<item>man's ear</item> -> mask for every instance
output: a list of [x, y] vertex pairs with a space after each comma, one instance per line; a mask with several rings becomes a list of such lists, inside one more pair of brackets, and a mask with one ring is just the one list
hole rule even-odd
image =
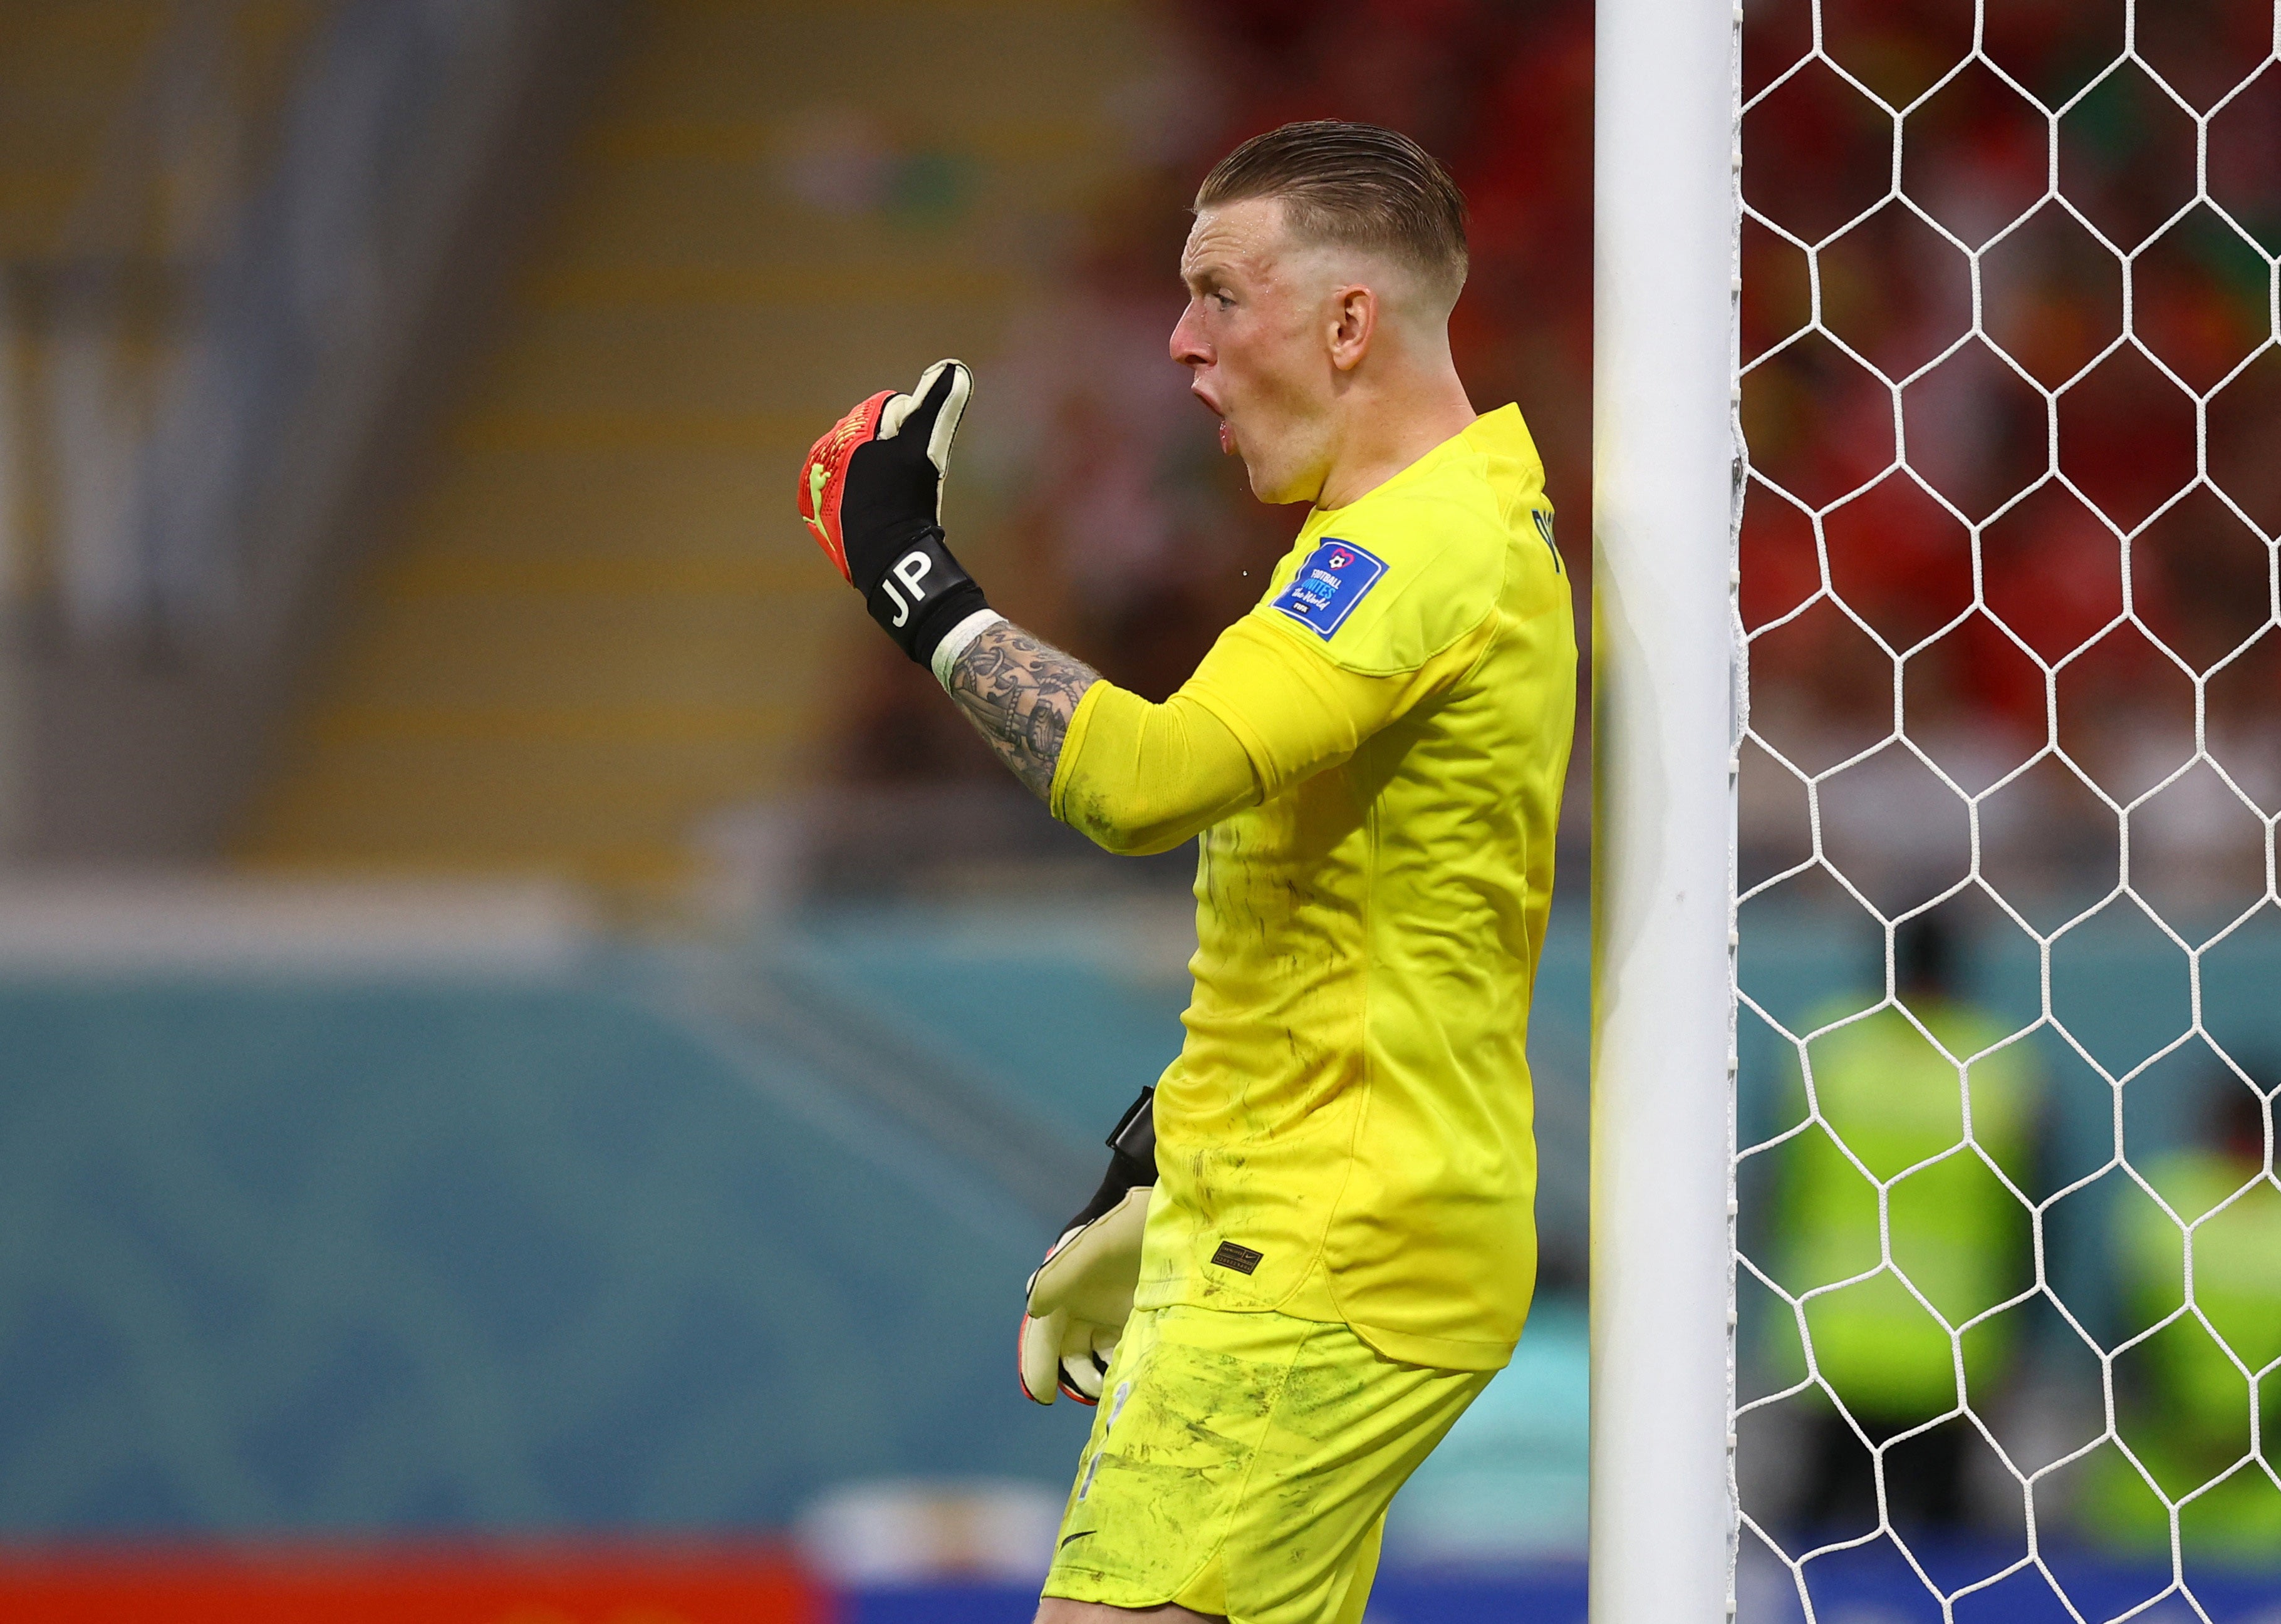
[[1335, 369], [1349, 373], [1360, 364], [1372, 343], [1380, 314], [1379, 296], [1366, 286], [1347, 286], [1334, 290], [1329, 332], [1329, 356]]

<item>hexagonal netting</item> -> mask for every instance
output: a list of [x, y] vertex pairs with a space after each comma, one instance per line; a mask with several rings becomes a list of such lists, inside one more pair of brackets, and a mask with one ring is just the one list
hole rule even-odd
[[1833, 1620], [1872, 1593], [1912, 1619], [2225, 1619], [2275, 1605], [2281, 1558], [2281, 1185], [2274, 1176], [2274, 1096], [2281, 1074], [2281, 917], [2274, 866], [2281, 770], [2281, 5], [2253, 0], [1751, 0], [1743, 15], [1740, 420], [1749, 451], [1736, 607], [1747, 664], [1739, 777], [1736, 1489], [1741, 1507], [1740, 1615]]

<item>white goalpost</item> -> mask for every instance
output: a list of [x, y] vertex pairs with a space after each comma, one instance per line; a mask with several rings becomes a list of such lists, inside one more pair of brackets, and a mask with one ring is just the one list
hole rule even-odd
[[1593, 1089], [1591, 1183], [1591, 1614], [1597, 1624], [1711, 1624], [1732, 1612], [1736, 1512], [1731, 1462], [1734, 811], [1738, 643], [1730, 605], [1739, 471], [1736, 417], [1739, 12], [1724, 0], [1599, 0], [1596, 121], [1593, 709]]

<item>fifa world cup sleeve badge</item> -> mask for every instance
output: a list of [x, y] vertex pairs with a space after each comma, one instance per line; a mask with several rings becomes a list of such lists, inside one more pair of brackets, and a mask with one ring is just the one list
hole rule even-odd
[[1363, 598], [1387, 573], [1386, 562], [1365, 550], [1342, 540], [1326, 538], [1308, 556], [1287, 587], [1273, 599], [1271, 607], [1308, 627], [1326, 641], [1329, 641]]

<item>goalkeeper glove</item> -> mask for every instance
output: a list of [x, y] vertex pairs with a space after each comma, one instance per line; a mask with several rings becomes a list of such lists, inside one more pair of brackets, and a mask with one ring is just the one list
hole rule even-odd
[[1028, 1282], [1028, 1298], [1020, 1342], [1020, 1381], [1025, 1395], [1040, 1405], [1054, 1404], [1056, 1389], [1082, 1404], [1097, 1404], [1112, 1353], [1133, 1307], [1149, 1196], [1156, 1178], [1153, 1109], [1154, 1089], [1149, 1089], [1126, 1111], [1107, 1141], [1113, 1152], [1110, 1168], [1095, 1195], [1071, 1221]]
[[947, 358], [927, 368], [909, 395], [881, 391], [854, 408], [813, 446], [804, 465], [798, 496], [798, 510], [828, 557], [864, 596], [870, 615], [915, 661], [932, 666], [937, 646], [968, 619], [989, 611], [983, 594], [947, 549], [939, 520], [942, 487], [955, 432], [971, 392], [971, 373], [963, 363]]

